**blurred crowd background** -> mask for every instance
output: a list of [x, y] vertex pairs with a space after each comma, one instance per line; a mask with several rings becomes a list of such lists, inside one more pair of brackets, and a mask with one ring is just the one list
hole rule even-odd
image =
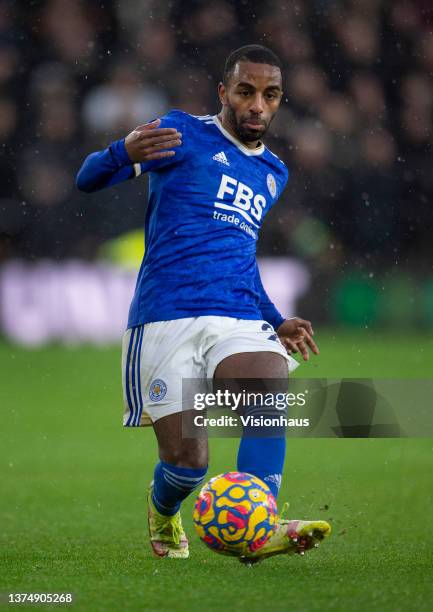
[[216, 90], [228, 52], [244, 44], [261, 43], [271, 47], [283, 61], [286, 98], [265, 143], [287, 163], [291, 177], [283, 198], [267, 217], [259, 245], [260, 255], [295, 256], [307, 261], [317, 279], [315, 289], [325, 291], [328, 276], [354, 269], [369, 279], [379, 274], [432, 275], [433, 186], [432, 157], [433, 114], [433, 6], [430, 0], [296, 0], [240, 1], [146, 0], [84, 2], [77, 0], [18, 1], [2, 0], [0, 7], [0, 129], [2, 153], [0, 159], [0, 262], [16, 257], [34, 260], [42, 257], [95, 259], [103, 243], [143, 224], [147, 181], [140, 179], [90, 196], [79, 193], [74, 186], [75, 175], [87, 153], [104, 148], [114, 139], [125, 135], [135, 126], [176, 107], [197, 115], [219, 112]]

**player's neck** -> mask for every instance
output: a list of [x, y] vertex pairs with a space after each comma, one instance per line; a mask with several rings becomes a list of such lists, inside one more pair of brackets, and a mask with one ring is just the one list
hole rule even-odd
[[251, 142], [245, 142], [239, 139], [239, 136], [233, 128], [227, 117], [224, 116], [223, 112], [220, 112], [217, 116], [221, 124], [226, 131], [243, 145], [250, 149], [255, 149], [262, 144], [260, 140], [255, 141]]

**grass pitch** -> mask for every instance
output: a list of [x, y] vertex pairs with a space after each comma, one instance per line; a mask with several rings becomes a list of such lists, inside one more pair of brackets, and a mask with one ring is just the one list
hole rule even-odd
[[[318, 549], [302, 557], [275, 557], [249, 569], [234, 560], [216, 555], [199, 542], [193, 530], [191, 518], [193, 499], [187, 500], [182, 516], [192, 545], [190, 560], [153, 560], [146, 539], [145, 491], [157, 456], [152, 430], [126, 430], [121, 427], [120, 349], [99, 350], [94, 348], [64, 349], [57, 346], [29, 352], [3, 343], [0, 347], [2, 424], [0, 522], [0, 592], [73, 592], [75, 610], [217, 610], [225, 608], [249, 612], [266, 608], [277, 610], [430, 610], [433, 596], [433, 553], [430, 530], [432, 501], [433, 439], [298, 439], [290, 440], [280, 501], [290, 500], [290, 518], [321, 518], [332, 521], [333, 535]], [[298, 376], [429, 378], [433, 361], [433, 338], [412, 333], [375, 336], [357, 333], [323, 331], [316, 334], [322, 354], [298, 371]], [[210, 475], [234, 469], [237, 443], [234, 439], [212, 439]]]

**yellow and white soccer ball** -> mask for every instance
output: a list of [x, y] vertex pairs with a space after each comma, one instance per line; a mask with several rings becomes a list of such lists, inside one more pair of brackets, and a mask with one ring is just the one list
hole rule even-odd
[[193, 519], [196, 531], [203, 542], [217, 553], [233, 556], [242, 556], [260, 549], [266, 542], [275, 530], [277, 509], [275, 499], [270, 490], [264, 482], [251, 474], [238, 472], [230, 472], [213, 477], [201, 490], [196, 501], [193, 513]]

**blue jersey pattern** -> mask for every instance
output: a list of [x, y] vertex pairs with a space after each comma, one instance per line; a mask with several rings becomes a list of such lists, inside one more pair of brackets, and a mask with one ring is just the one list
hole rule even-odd
[[[127, 156], [123, 140], [114, 142], [98, 160], [86, 161], [76, 181], [80, 188], [91, 191], [143, 173], [149, 173], [149, 199], [145, 222], [145, 254], [141, 265], [129, 314], [128, 328], [140, 324], [195, 316], [215, 315], [255, 320], [266, 319], [276, 327], [284, 320], [264, 293], [256, 262], [256, 241], [265, 215], [276, 202], [287, 182], [288, 172], [284, 163], [262, 145], [252, 151], [225, 131], [217, 117], [196, 117], [174, 109], [162, 118], [161, 127], [175, 127], [182, 133], [182, 142], [174, 157], [133, 165]], [[104, 163], [107, 167], [105, 176], [100, 169]]]

